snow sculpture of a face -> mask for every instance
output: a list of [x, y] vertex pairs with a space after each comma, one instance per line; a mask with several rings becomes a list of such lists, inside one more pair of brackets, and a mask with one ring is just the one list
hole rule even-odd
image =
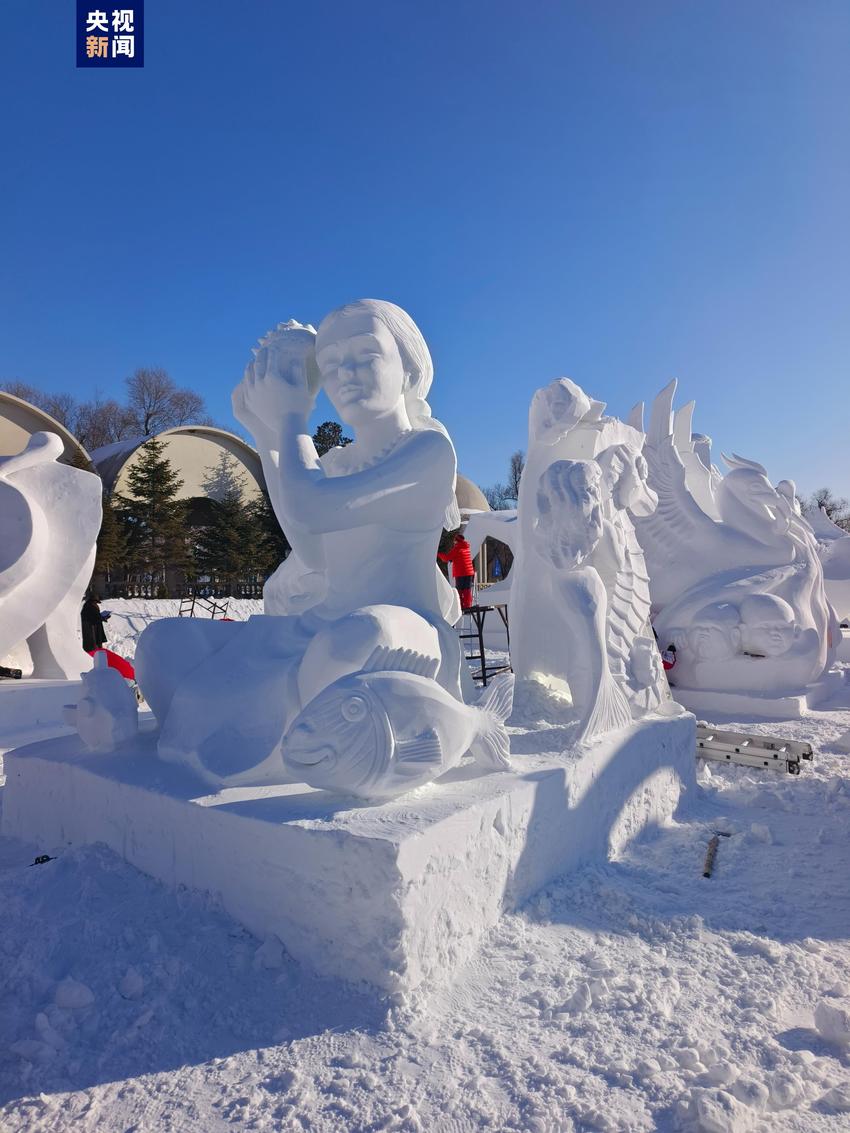
[[567, 434], [591, 410], [592, 402], [582, 389], [569, 379], [561, 378], [540, 389], [533, 396], [529, 417], [530, 440], [551, 446]]
[[753, 656], [778, 657], [787, 653], [799, 635], [799, 628], [796, 624], [793, 609], [786, 601], [774, 595], [764, 594], [747, 596], [740, 605], [741, 650]]
[[621, 443], [604, 450], [597, 458], [599, 462], [615, 508], [640, 516], [650, 515], [657, 506], [658, 500], [657, 496], [648, 485], [648, 470], [645, 458], [641, 452]]
[[736, 607], [728, 603], [714, 603], [706, 606], [694, 616], [694, 625], [688, 630], [674, 635], [677, 649], [691, 652], [696, 660], [705, 661], [722, 661], [733, 657], [738, 651], [740, 643], [739, 614]]
[[537, 544], [539, 553], [555, 567], [566, 568], [579, 565], [596, 546], [602, 533], [602, 497], [601, 493], [602, 471], [594, 461], [563, 461], [553, 462], [540, 478], [537, 495], [538, 520], [537, 529]]
[[634, 685], [640, 689], [646, 689], [654, 687], [662, 678], [664, 673], [663, 666], [658, 647], [654, 639], [647, 637], [636, 637], [629, 658], [629, 675]]
[[407, 375], [396, 341], [386, 324], [373, 314], [363, 311], [356, 311], [348, 315], [343, 313], [323, 324], [317, 342], [317, 361], [325, 391], [343, 421], [353, 427], [390, 411], [402, 400]]

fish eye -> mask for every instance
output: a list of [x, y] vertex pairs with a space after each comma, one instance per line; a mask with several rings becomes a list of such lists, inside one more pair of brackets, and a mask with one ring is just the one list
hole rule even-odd
[[341, 707], [342, 716], [348, 721], [353, 722], [361, 720], [367, 715], [367, 705], [365, 700], [361, 697], [356, 695], [352, 695], [344, 701]]

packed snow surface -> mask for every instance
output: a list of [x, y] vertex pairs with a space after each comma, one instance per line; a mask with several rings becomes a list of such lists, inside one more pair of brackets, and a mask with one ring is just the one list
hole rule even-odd
[[[102, 599], [101, 610], [110, 614], [104, 627], [107, 637], [106, 647], [130, 660], [134, 657], [137, 641], [144, 629], [152, 622], [161, 618], [178, 616], [181, 604], [179, 599], [146, 600], [142, 599]], [[216, 601], [227, 604], [227, 617], [235, 621], [245, 620], [253, 614], [263, 613], [263, 604], [261, 599], [216, 599]]]
[[[417, 1013], [397, 1007], [388, 1013], [344, 983], [311, 977], [288, 957], [275, 937], [257, 941], [198, 892], [168, 890], [100, 847], [61, 852], [53, 861], [30, 866], [45, 847], [0, 839], [0, 1129], [11, 1131], [160, 1130], [529, 1131], [846, 1131], [850, 1126], [850, 761], [834, 744], [850, 727], [850, 689], [827, 707], [792, 722], [740, 724], [741, 729], [812, 741], [816, 758], [799, 776], [701, 764], [699, 798], [687, 817], [633, 843], [614, 862], [566, 876], [500, 923], [456, 979]], [[135, 636], [160, 604], [106, 602], [113, 611], [110, 646], [131, 657]], [[714, 876], [701, 877], [706, 848], [713, 831], [722, 831]]]

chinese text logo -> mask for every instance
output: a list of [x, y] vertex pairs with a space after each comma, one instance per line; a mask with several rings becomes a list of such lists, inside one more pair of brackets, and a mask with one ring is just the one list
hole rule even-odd
[[143, 38], [144, 2], [135, 2], [127, 7], [108, 9], [97, 8], [87, 0], [77, 0], [77, 67], [142, 67], [144, 63], [144, 42]]

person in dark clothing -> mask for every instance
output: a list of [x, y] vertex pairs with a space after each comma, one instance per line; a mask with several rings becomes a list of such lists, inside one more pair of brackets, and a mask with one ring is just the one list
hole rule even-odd
[[91, 653], [101, 648], [107, 640], [103, 624], [104, 620], [100, 608], [99, 599], [90, 594], [86, 598], [81, 611], [83, 646], [84, 651]]
[[441, 561], [452, 564], [452, 573], [459, 596], [462, 610], [467, 610], [473, 605], [475, 572], [471, 554], [470, 544], [459, 530], [456, 535], [453, 547], [446, 553], [438, 552], [438, 557]]

